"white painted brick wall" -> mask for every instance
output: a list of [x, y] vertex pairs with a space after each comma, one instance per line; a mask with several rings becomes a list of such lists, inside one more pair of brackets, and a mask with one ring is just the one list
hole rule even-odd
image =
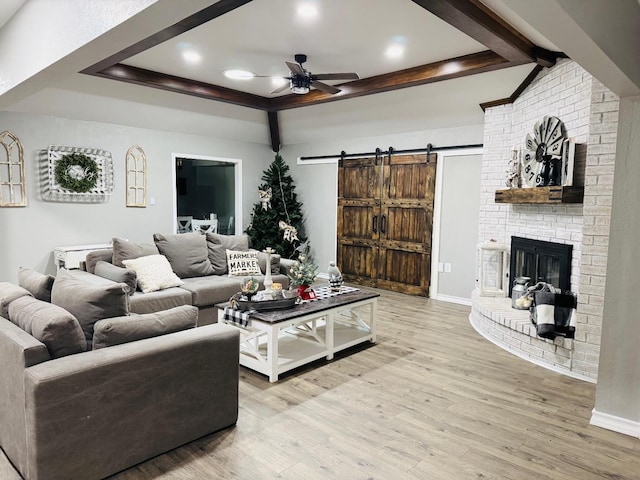
[[[550, 355], [560, 355], [564, 360], [553, 361], [554, 365], [569, 368], [577, 374], [595, 379], [597, 374], [609, 233], [618, 112], [618, 98], [572, 60], [562, 60], [550, 69], [544, 69], [513, 104], [488, 108], [485, 113], [479, 228], [479, 243], [494, 239], [509, 246], [512, 235], [573, 245], [571, 287], [579, 296], [577, 332], [571, 355], [562, 347], [564, 353], [554, 351], [538, 357], [543, 361], [551, 361]], [[495, 190], [504, 188], [507, 165], [512, 147], [523, 148], [525, 137], [545, 115], [557, 116], [564, 122], [568, 135], [578, 143], [587, 144], [587, 163], [585, 171], [585, 196], [583, 205], [524, 205], [494, 204]]]

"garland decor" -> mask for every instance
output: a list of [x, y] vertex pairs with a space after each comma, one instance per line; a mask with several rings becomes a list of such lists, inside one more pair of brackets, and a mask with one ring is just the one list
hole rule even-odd
[[73, 153], [64, 155], [55, 165], [55, 180], [61, 187], [67, 190], [78, 193], [86, 193], [93, 189], [97, 184], [99, 173], [99, 168], [95, 160], [81, 153]]

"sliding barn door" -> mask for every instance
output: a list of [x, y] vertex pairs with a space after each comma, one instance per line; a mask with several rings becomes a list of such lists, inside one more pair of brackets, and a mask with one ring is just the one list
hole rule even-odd
[[339, 266], [346, 280], [368, 285], [374, 285], [377, 277], [380, 207], [381, 170], [374, 157], [355, 159], [340, 159], [338, 175], [337, 253]]
[[419, 155], [399, 155], [385, 157], [383, 168], [383, 184], [382, 188], [378, 276], [378, 287], [411, 294], [427, 296], [430, 280], [431, 250], [436, 164], [436, 154], [430, 154], [428, 161], [425, 154]]
[[339, 164], [338, 175], [338, 236], [337, 240], [338, 264], [346, 280], [358, 283], [427, 297], [430, 277], [431, 240], [436, 163], [436, 154], [431, 154], [427, 162], [426, 154], [350, 159], [342, 159]]

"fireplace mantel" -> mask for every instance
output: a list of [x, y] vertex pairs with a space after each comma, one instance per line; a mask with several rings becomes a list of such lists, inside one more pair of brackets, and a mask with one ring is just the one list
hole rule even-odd
[[584, 187], [580, 186], [549, 186], [547, 187], [538, 187], [496, 190], [495, 195], [495, 203], [532, 204], [553, 204], [582, 203], [584, 195]]

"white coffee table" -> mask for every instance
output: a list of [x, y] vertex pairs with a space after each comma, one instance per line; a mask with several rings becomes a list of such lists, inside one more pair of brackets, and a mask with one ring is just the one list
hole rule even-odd
[[249, 317], [249, 324], [244, 326], [229, 320], [225, 320], [224, 309], [228, 303], [217, 305], [219, 322], [234, 326], [241, 331], [240, 348], [240, 365], [268, 376], [271, 382], [276, 382], [280, 374], [322, 358], [333, 359], [335, 353], [358, 344], [376, 341], [375, 322], [377, 311], [377, 293], [361, 290], [355, 291], [298, 305], [290, 309], [252, 313]]

